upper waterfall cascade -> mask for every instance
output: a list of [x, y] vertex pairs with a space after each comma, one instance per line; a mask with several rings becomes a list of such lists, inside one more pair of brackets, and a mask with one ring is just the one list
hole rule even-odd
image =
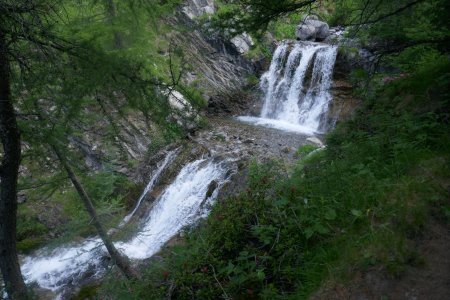
[[337, 47], [318, 43], [297, 43], [291, 44], [284, 42], [277, 48], [273, 57], [269, 71], [262, 76], [260, 84], [261, 88], [264, 93], [264, 105], [261, 114], [262, 118], [274, 119], [284, 121], [288, 123], [301, 125], [309, 128], [315, 131], [322, 131], [326, 130], [326, 121], [329, 103], [332, 99], [329, 90], [332, 80], [333, 70], [337, 53]]
[[333, 70], [337, 53], [337, 47], [321, 43], [284, 41], [278, 46], [273, 56], [269, 70], [261, 76], [260, 87], [263, 93], [264, 104], [259, 118], [241, 117], [241, 120], [291, 131], [297, 131], [309, 134], [324, 132], [328, 129], [329, 125], [327, 114], [332, 97], [329, 91], [332, 81]]

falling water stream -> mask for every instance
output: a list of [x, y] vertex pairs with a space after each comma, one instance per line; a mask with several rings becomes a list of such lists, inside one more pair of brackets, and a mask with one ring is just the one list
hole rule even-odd
[[166, 156], [162, 164], [157, 169], [148, 183], [140, 197], [137, 202], [137, 203], [132, 211], [126, 216], [124, 218], [119, 225], [119, 228], [123, 227], [123, 226], [129, 222], [129, 221], [137, 211], [141, 205], [143, 201], [148, 194], [153, 188], [156, 182], [159, 178], [162, 172], [167, 166], [169, 164], [174, 160], [178, 151], [178, 149], [176, 150], [170, 151]]
[[284, 130], [312, 134], [327, 131], [327, 115], [330, 102], [332, 98], [329, 92], [332, 80], [332, 75], [337, 53], [337, 47], [321, 43], [285, 41], [281, 43], [275, 51], [270, 68], [261, 78], [260, 85], [264, 95], [264, 102], [260, 118], [246, 116], [237, 118], [243, 121], [255, 124], [278, 128]]
[[[131, 259], [145, 259], [159, 251], [161, 247], [184, 227], [194, 223], [207, 214], [211, 203], [217, 196], [220, 189], [228, 178], [230, 167], [227, 160], [217, 162], [212, 159], [200, 159], [184, 166], [176, 178], [156, 200], [154, 206], [143, 220], [139, 230], [131, 239], [114, 243], [115, 246]], [[76, 244], [65, 245], [50, 251], [43, 249], [32, 256], [28, 256], [23, 260], [22, 271], [27, 283], [35, 282], [41, 287], [58, 293], [69, 286], [77, 286], [90, 279], [98, 277], [104, 273], [108, 265], [107, 260], [107, 252], [99, 237], [95, 237]], [[216, 181], [217, 187], [208, 198], [208, 189], [212, 181]], [[168, 156], [174, 154], [169, 152]], [[166, 157], [166, 161], [171, 159]]]

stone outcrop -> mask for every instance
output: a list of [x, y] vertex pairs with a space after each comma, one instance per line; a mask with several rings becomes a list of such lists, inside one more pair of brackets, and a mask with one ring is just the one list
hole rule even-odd
[[203, 24], [199, 22], [199, 18], [214, 12], [215, 8], [213, 0], [186, 0], [179, 11], [182, 12], [172, 19], [174, 25], [186, 28], [187, 30], [180, 32], [174, 32], [171, 38], [174, 43], [181, 46], [185, 56], [190, 65], [190, 69], [184, 77], [184, 83], [193, 85], [202, 91], [202, 95], [206, 100], [216, 99], [220, 99], [219, 95], [227, 95], [231, 92], [241, 89], [245, 84], [249, 75], [254, 73], [254, 64], [242, 55], [250, 50], [253, 45], [251, 37], [246, 33], [235, 36], [231, 39], [225, 37], [219, 32], [210, 27], [207, 20]]
[[323, 41], [330, 35], [330, 31], [329, 27], [327, 23], [319, 20], [317, 16], [313, 15], [304, 18], [302, 22], [297, 26], [296, 31], [296, 36], [298, 40], [307, 41]]
[[[181, 10], [190, 20], [194, 21], [199, 18], [205, 15], [209, 15], [214, 14], [216, 10], [214, 0], [186, 0], [182, 6]], [[244, 54], [248, 52], [254, 44], [252, 39], [247, 33], [243, 33], [233, 37], [229, 41], [231, 44], [239, 54]], [[213, 34], [215, 32], [209, 32]]]
[[[194, 84], [201, 90], [204, 98], [208, 99], [219, 94], [226, 94], [233, 90], [240, 89], [245, 81], [247, 76], [253, 73], [253, 67], [252, 63], [240, 55], [233, 44], [217, 35], [206, 36], [199, 28], [184, 32], [176, 32], [172, 38], [175, 43], [182, 46], [184, 55], [189, 63], [191, 68], [184, 78], [187, 84]], [[180, 22], [180, 19], [174, 22]], [[196, 25], [187, 25], [191, 27]]]
[[347, 79], [343, 78], [339, 79], [334, 79], [333, 83], [331, 87], [330, 92], [334, 100], [330, 102], [328, 114], [328, 120], [330, 128], [334, 126], [338, 122], [350, 119], [354, 114], [356, 110], [361, 104], [361, 100], [356, 98], [353, 93], [353, 87]]
[[252, 40], [251, 36], [244, 32], [244, 33], [234, 37], [230, 41], [235, 47], [237, 51], [241, 54], [244, 54], [248, 52], [254, 44], [253, 40]]
[[199, 17], [203, 16], [205, 14], [212, 14], [216, 11], [215, 10], [214, 0], [189, 0], [185, 1], [182, 7], [182, 12], [192, 20]]

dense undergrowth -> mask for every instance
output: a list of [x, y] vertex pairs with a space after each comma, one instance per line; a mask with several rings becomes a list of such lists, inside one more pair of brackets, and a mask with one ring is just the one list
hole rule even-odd
[[400, 276], [406, 266], [422, 263], [421, 257], [410, 244], [411, 240], [420, 236], [429, 219], [437, 217], [444, 222], [450, 222], [450, 207], [448, 191], [449, 163], [449, 63], [445, 56], [423, 64], [416, 72], [403, 77], [375, 78], [361, 96], [365, 99], [364, 104], [353, 120], [340, 124], [327, 138], [327, 148], [316, 152], [309, 145], [297, 151], [301, 157], [293, 168], [288, 170], [276, 162], [250, 165], [248, 189], [239, 195], [218, 203], [203, 224], [187, 233], [184, 243], [162, 251], [163, 260], [152, 260], [142, 280], [133, 283], [111, 279], [102, 288], [102, 298], [125, 299], [162, 299], [167, 297], [175, 299], [306, 299], [326, 280], [345, 280], [351, 278], [352, 270], [363, 270], [373, 265], [382, 266], [391, 276]]

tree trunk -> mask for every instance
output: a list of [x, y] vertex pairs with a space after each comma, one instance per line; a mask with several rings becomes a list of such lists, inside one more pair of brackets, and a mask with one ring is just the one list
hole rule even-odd
[[127, 258], [121, 255], [112, 242], [101, 224], [95, 209], [90, 198], [87, 193], [84, 189], [76, 175], [68, 163], [66, 159], [59, 150], [56, 146], [52, 146], [52, 148], [76, 189], [85, 207], [88, 212], [97, 231], [113, 261], [113, 262], [122, 272], [126, 278], [131, 279], [137, 279], [138, 275], [136, 271], [128, 264]]
[[11, 97], [10, 84], [10, 71], [9, 62], [7, 56], [7, 47], [3, 30], [0, 27], [0, 138], [3, 148], [3, 154], [0, 169], [0, 266], [7, 292], [13, 299], [27, 299], [27, 289], [22, 276], [18, 260], [16, 245], [16, 227], [17, 205], [17, 186], [18, 174], [21, 156], [20, 135], [17, 124], [16, 117]]
[[[104, 3], [106, 8], [106, 12], [109, 23], [113, 26], [115, 25], [116, 11], [114, 0], [104, 0], [105, 1]], [[119, 49], [123, 48], [123, 40], [121, 34], [115, 28], [113, 31], [113, 45], [114, 49]]]

